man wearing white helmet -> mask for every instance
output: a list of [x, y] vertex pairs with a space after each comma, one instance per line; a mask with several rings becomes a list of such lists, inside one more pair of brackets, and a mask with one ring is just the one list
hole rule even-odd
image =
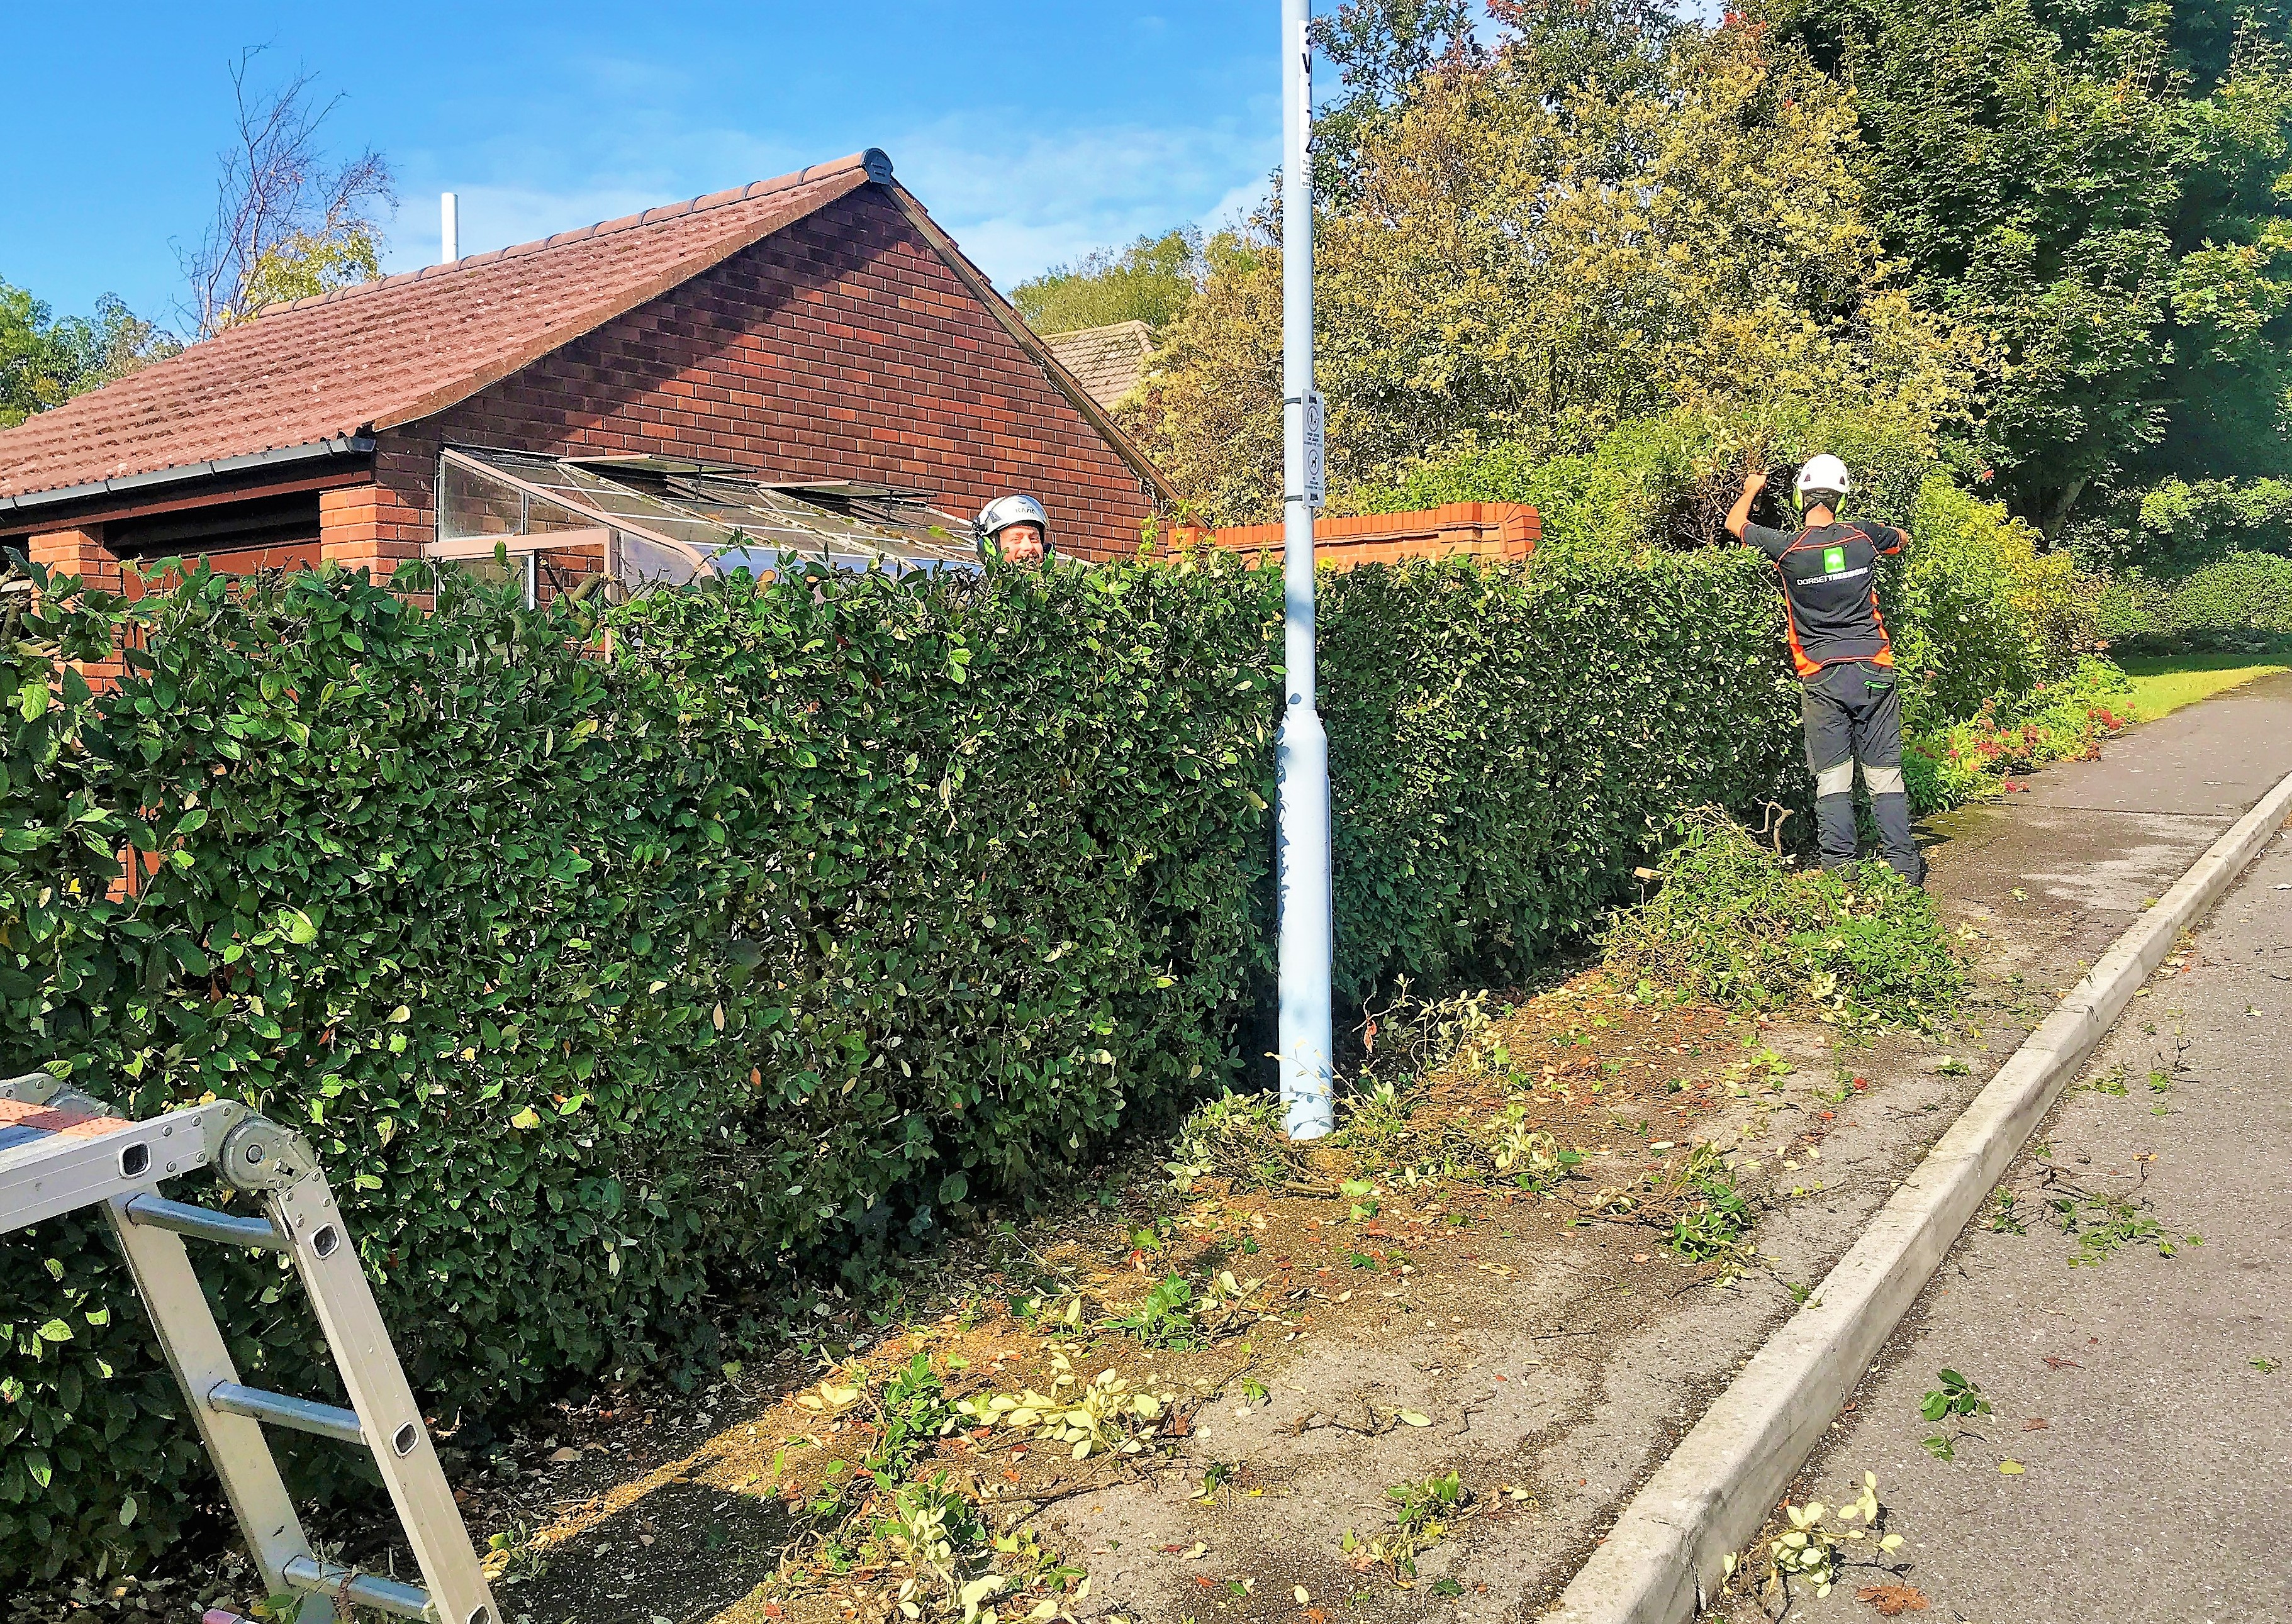
[[982, 559], [994, 558], [1006, 564], [1028, 567], [1041, 567], [1051, 551], [1045, 509], [1033, 496], [1025, 494], [1008, 494], [989, 502], [981, 511], [975, 526]]
[[1821, 863], [1826, 869], [1844, 868], [1856, 858], [1857, 842], [1852, 801], [1854, 766], [1860, 760], [1887, 865], [1915, 883], [1923, 883], [1925, 866], [1912, 838], [1903, 774], [1900, 703], [1893, 650], [1876, 594], [1876, 559], [1900, 553], [1909, 538], [1898, 529], [1869, 521], [1840, 522], [1836, 510], [1852, 486], [1844, 462], [1826, 453], [1808, 459], [1794, 482], [1804, 524], [1796, 533], [1752, 523], [1749, 511], [1770, 477], [1764, 468], [1749, 468], [1725, 524], [1730, 533], [1766, 554], [1776, 564], [1783, 589], [1790, 649], [1800, 684], [1808, 763], [1815, 777], [1818, 837]]

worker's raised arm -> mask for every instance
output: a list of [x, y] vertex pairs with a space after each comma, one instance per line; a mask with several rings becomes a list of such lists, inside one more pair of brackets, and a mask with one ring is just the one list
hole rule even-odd
[[1726, 530], [1739, 541], [1743, 540], [1754, 501], [1765, 484], [1768, 477], [1766, 470], [1752, 467], [1746, 470], [1740, 493], [1726, 516], [1724, 523]]

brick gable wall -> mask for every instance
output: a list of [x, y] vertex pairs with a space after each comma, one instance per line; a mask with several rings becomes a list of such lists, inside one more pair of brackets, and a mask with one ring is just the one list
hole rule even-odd
[[941, 509], [966, 518], [992, 495], [1026, 489], [1045, 502], [1060, 546], [1079, 556], [1106, 558], [1134, 552], [1151, 505], [1137, 478], [876, 188], [865, 187], [432, 418], [377, 437], [375, 484], [322, 494], [327, 556], [384, 569], [416, 553], [432, 532], [435, 457], [445, 442], [536, 451], [679, 454], [741, 463], [788, 478], [860, 478], [923, 488]]

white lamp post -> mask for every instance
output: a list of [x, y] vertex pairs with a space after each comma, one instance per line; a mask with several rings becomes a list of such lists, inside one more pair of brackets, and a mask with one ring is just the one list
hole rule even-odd
[[1285, 703], [1277, 745], [1279, 862], [1279, 1045], [1287, 1128], [1293, 1139], [1318, 1139], [1334, 1128], [1334, 1053], [1332, 1002], [1333, 908], [1327, 736], [1315, 707], [1314, 514], [1324, 497], [1321, 407], [1313, 388], [1313, 218], [1311, 164], [1311, 0], [1283, 0], [1284, 148], [1281, 186], [1284, 270], [1284, 476]]

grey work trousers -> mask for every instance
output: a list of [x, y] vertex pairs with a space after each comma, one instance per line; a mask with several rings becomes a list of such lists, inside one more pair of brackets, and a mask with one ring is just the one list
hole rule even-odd
[[1925, 870], [1912, 836], [1903, 775], [1900, 700], [1893, 670], [1868, 662], [1848, 661], [1828, 665], [1802, 681], [1802, 710], [1808, 763], [1816, 781], [1818, 840], [1821, 864], [1827, 869], [1841, 868], [1856, 859], [1857, 838], [1852, 798], [1854, 767], [1860, 761], [1879, 832], [1880, 854], [1890, 867], [1914, 883], [1923, 884]]

